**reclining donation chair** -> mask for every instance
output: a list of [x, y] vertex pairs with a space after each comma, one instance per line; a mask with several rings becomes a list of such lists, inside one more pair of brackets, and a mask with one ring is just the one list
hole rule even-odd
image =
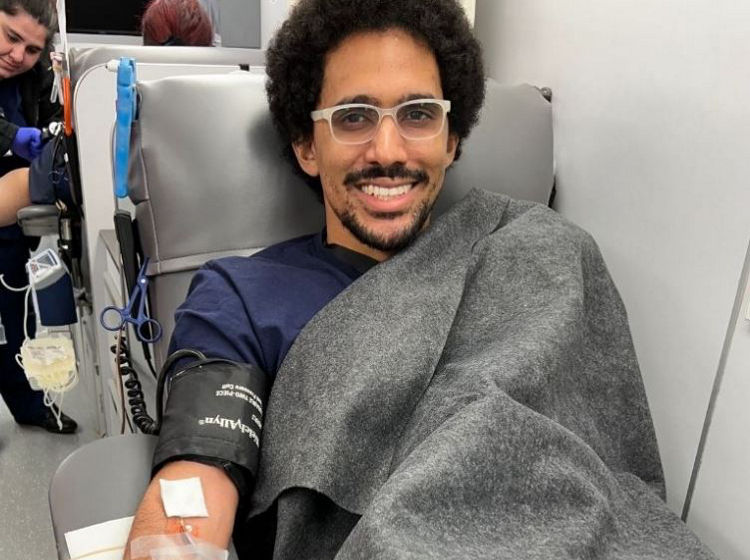
[[[131, 139], [130, 192], [144, 255], [149, 257], [151, 315], [162, 324], [164, 335], [154, 348], [156, 369], [163, 363], [173, 323], [173, 311], [184, 299], [192, 275], [205, 261], [230, 255], [249, 255], [273, 243], [319, 230], [323, 217], [322, 205], [282, 156], [282, 146], [270, 122], [262, 75], [240, 72], [226, 75], [171, 77], [138, 84], [139, 108]], [[474, 187], [498, 190], [515, 197], [547, 203], [553, 187], [551, 110], [548, 101], [532, 86], [507, 87], [488, 81], [486, 104], [479, 124], [465, 144], [462, 157], [448, 173], [437, 211], [442, 211]], [[133, 513], [133, 496], [139, 497], [148, 480], [153, 436], [127, 436], [96, 442], [75, 452], [63, 463], [53, 479], [50, 491], [52, 520], [60, 559], [69, 558], [64, 536], [67, 531]], [[136, 473], [143, 478], [128, 489], [119, 484], [122, 472]], [[156, 403], [148, 402], [149, 410], [154, 417]], [[107, 505], [99, 502], [106, 495]]]

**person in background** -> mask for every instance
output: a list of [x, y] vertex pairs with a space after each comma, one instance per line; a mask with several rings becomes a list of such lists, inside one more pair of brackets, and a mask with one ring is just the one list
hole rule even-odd
[[[0, 175], [5, 179], [0, 188], [21, 185], [21, 193], [15, 195], [15, 204], [19, 204], [18, 197], [28, 197], [27, 178], [28, 172], [14, 170], [26, 167], [43, 151], [41, 128], [59, 118], [60, 107], [49, 100], [53, 78], [47, 54], [58, 23], [53, 3], [48, 0], [0, 0], [0, 118], [0, 155]], [[0, 393], [17, 423], [38, 426], [54, 433], [73, 433], [77, 428], [76, 422], [63, 413], [59, 425], [51, 410], [44, 405], [42, 392], [32, 390], [24, 373], [15, 360], [24, 339], [24, 294], [6, 291], [2, 291], [0, 299], [0, 315], [5, 331], [7, 342], [0, 346]], [[0, 228], [0, 273], [8, 285], [18, 287], [28, 284], [24, 266], [29, 257], [29, 250], [36, 245], [38, 240], [26, 237], [14, 222]], [[33, 325], [29, 325], [29, 336], [35, 335]]]
[[144, 46], [211, 46], [213, 41], [213, 31], [208, 14], [201, 6], [197, 0], [153, 0], [147, 6], [142, 18], [141, 24]]

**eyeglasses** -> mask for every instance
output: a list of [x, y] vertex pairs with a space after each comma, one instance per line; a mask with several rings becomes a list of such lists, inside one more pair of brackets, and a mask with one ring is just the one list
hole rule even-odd
[[329, 124], [332, 135], [339, 143], [353, 145], [367, 143], [373, 139], [378, 131], [383, 118], [387, 115], [393, 119], [402, 137], [409, 140], [426, 140], [436, 137], [444, 127], [446, 115], [450, 110], [451, 101], [442, 99], [417, 99], [389, 108], [382, 108], [367, 104], [344, 104], [310, 112], [313, 121], [327, 120]]

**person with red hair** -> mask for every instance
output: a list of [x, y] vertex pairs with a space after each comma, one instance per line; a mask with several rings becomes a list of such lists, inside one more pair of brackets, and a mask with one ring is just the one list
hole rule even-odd
[[141, 25], [144, 45], [203, 46], [211, 46], [213, 41], [213, 31], [210, 19], [197, 0], [152, 0], [148, 5], [142, 17]]

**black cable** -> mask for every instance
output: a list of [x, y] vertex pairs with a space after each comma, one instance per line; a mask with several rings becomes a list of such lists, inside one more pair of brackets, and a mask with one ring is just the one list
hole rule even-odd
[[158, 434], [158, 424], [149, 416], [141, 384], [135, 369], [131, 364], [130, 353], [127, 343], [123, 340], [120, 345], [120, 353], [117, 355], [117, 346], [113, 346], [109, 349], [116, 355], [116, 362], [118, 373], [124, 381], [124, 385], [133, 422], [138, 429], [143, 433], [148, 434]]
[[167, 374], [176, 361], [188, 357], [196, 358], [200, 360], [206, 360], [205, 355], [196, 350], [187, 349], [176, 351], [169, 356], [158, 375], [156, 396], [157, 420], [153, 420], [148, 413], [141, 384], [135, 369], [131, 364], [129, 347], [123, 339], [120, 343], [120, 352], [117, 354], [117, 345], [110, 346], [110, 350], [115, 356], [118, 373], [124, 381], [133, 422], [140, 431], [145, 434], [158, 435], [163, 418], [163, 411], [164, 405], [163, 401], [165, 384], [167, 380]]
[[[123, 328], [121, 328], [117, 334], [115, 347], [114, 345], [115, 362], [117, 370], [117, 384], [121, 415], [120, 432], [121, 435], [125, 433], [125, 425], [127, 417], [125, 402], [125, 389], [123, 383], [120, 367], [120, 362], [122, 358]], [[130, 426], [132, 432], [132, 424], [128, 421]]]

